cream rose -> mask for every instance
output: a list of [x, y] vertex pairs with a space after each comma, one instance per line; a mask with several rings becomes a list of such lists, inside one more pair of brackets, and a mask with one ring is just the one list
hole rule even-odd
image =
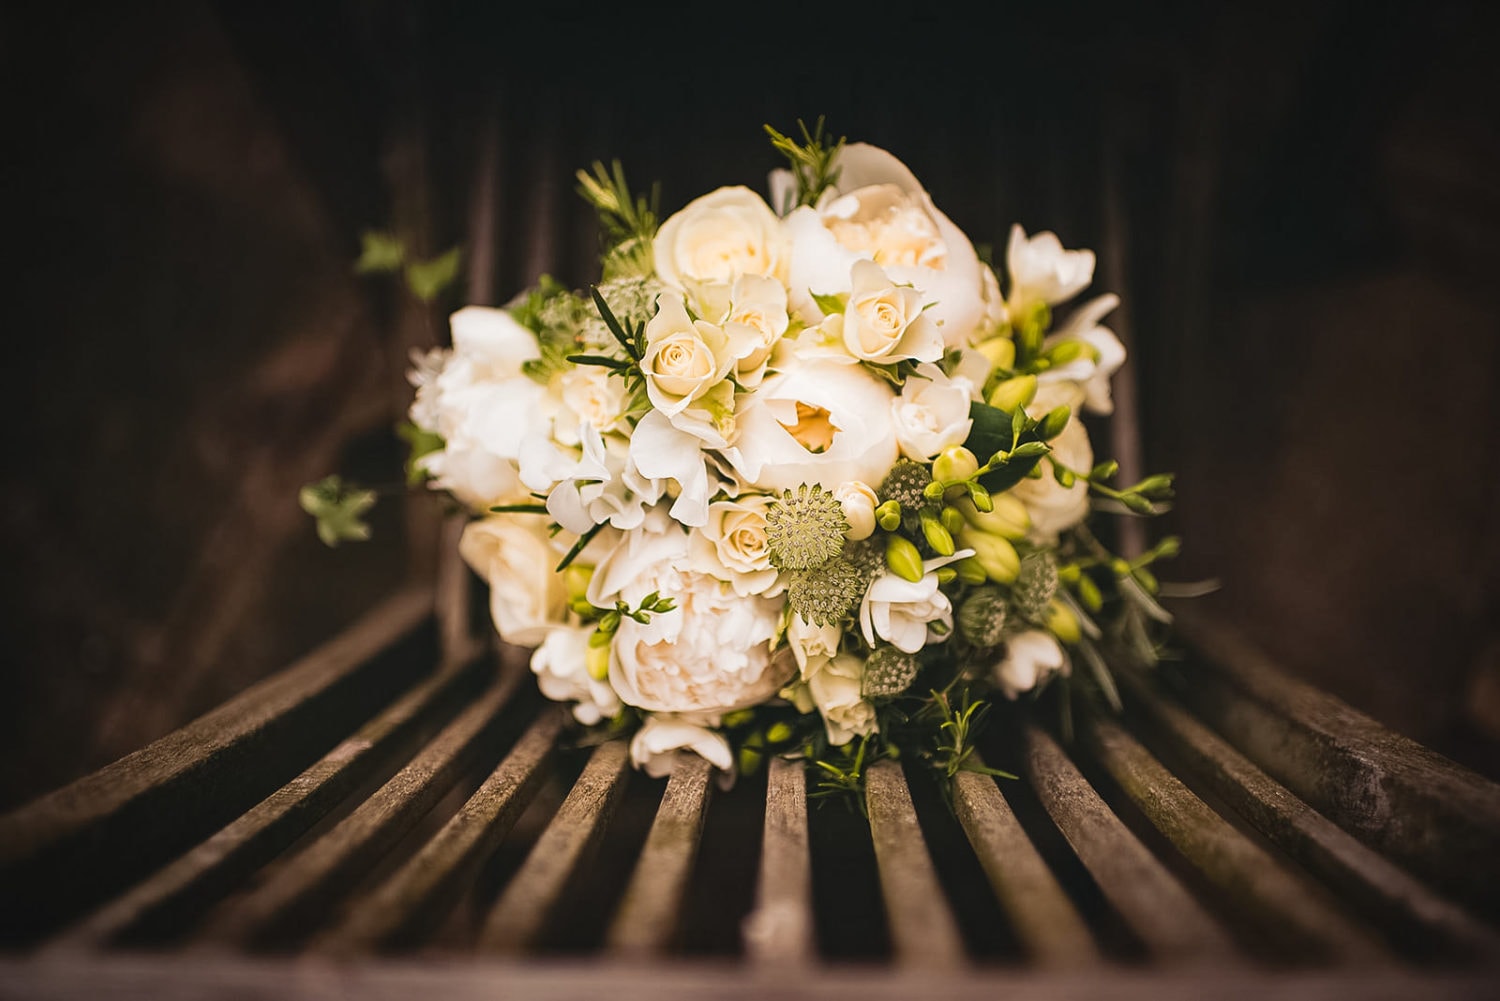
[[944, 352], [943, 338], [935, 325], [925, 314], [921, 292], [912, 287], [894, 285], [881, 267], [870, 260], [860, 259], [851, 268], [851, 294], [844, 314], [843, 333], [846, 349], [857, 359], [885, 364], [906, 359], [930, 362], [940, 359]]
[[819, 357], [810, 357], [767, 379], [758, 389], [743, 395], [737, 403], [738, 439], [724, 454], [746, 485], [773, 493], [802, 484], [819, 484], [831, 491], [848, 481], [882, 482], [899, 453], [893, 430], [890, 407], [895, 395], [890, 385], [859, 366]]
[[968, 438], [972, 425], [969, 411], [974, 387], [965, 379], [951, 379], [935, 366], [925, 365], [906, 379], [899, 396], [892, 401], [892, 422], [902, 455], [919, 462], [930, 461], [946, 448], [961, 444]]
[[873, 704], [862, 697], [864, 663], [859, 657], [849, 654], [840, 654], [824, 662], [812, 673], [807, 682], [808, 690], [824, 721], [829, 743], [835, 746], [846, 744], [856, 736], [864, 736], [878, 731], [878, 722]]
[[787, 290], [777, 279], [756, 275], [742, 275], [731, 284], [719, 283], [694, 284], [689, 291], [690, 300], [698, 314], [720, 325], [729, 341], [729, 350], [734, 359], [733, 376], [741, 386], [752, 388], [760, 383], [773, 350], [790, 328]]
[[460, 538], [459, 553], [472, 570], [489, 584], [492, 619], [501, 638], [507, 643], [527, 647], [538, 647], [552, 630], [564, 624], [568, 615], [568, 596], [563, 575], [553, 571], [561, 555], [550, 536], [545, 518], [533, 515], [502, 514], [469, 521]]
[[721, 327], [704, 320], [693, 320], [680, 296], [662, 295], [657, 312], [645, 327], [646, 347], [641, 367], [646, 382], [647, 394], [653, 406], [671, 418], [679, 414], [724, 381], [734, 362], [727, 337]]
[[852, 264], [861, 258], [875, 261], [895, 284], [912, 286], [921, 292], [927, 319], [936, 327], [947, 347], [967, 346], [980, 331], [985, 318], [984, 279], [980, 261], [968, 237], [938, 208], [910, 170], [889, 152], [864, 143], [846, 144], [836, 161], [837, 185], [817, 207], [797, 207], [786, 216], [785, 225], [791, 245], [788, 285], [794, 309], [811, 325], [822, 315], [811, 295], [850, 293]]
[[689, 558], [691, 568], [729, 583], [738, 595], [745, 597], [756, 595], [773, 596], [780, 593], [779, 573], [770, 563], [766, 531], [766, 514], [773, 499], [764, 495], [746, 495], [734, 500], [719, 501], [709, 504], [706, 523], [689, 537]]
[[696, 199], [662, 223], [652, 243], [657, 275], [665, 285], [683, 291], [693, 282], [731, 282], [741, 275], [785, 276], [786, 247], [781, 221], [761, 197], [744, 186], [725, 186]]

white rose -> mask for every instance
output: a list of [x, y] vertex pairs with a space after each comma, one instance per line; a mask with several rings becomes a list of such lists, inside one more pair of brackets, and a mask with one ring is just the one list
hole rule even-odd
[[773, 493], [802, 484], [819, 484], [831, 491], [848, 481], [881, 482], [899, 455], [889, 408], [895, 395], [890, 385], [859, 366], [811, 356], [774, 375], [738, 401], [738, 438], [724, 454], [747, 485]]
[[630, 749], [632, 763], [654, 779], [669, 776], [680, 750], [698, 754], [721, 771], [720, 786], [726, 786], [733, 780], [735, 764], [729, 743], [723, 735], [705, 726], [669, 715], [651, 714], [632, 738]]
[[696, 199], [662, 223], [652, 243], [658, 278], [666, 285], [684, 291], [693, 282], [731, 282], [742, 274], [784, 277], [786, 249], [781, 221], [762, 198], [745, 186], [725, 186]]
[[1028, 239], [1022, 227], [1017, 223], [1011, 229], [1007, 250], [1007, 267], [1011, 282], [1007, 303], [1013, 317], [1038, 301], [1053, 305], [1067, 301], [1092, 282], [1096, 256], [1089, 250], [1068, 251], [1064, 249], [1057, 235], [1049, 231], [1040, 233]]
[[860, 541], [870, 537], [875, 530], [876, 522], [874, 511], [879, 502], [878, 496], [873, 488], [861, 481], [847, 481], [833, 490], [834, 496], [840, 503], [845, 519], [849, 526], [846, 536], [850, 541]]
[[525, 647], [537, 647], [551, 631], [564, 623], [568, 615], [568, 596], [563, 575], [553, 572], [562, 555], [549, 535], [546, 519], [535, 515], [500, 514], [470, 521], [465, 527], [459, 542], [460, 555], [474, 572], [489, 584], [492, 619], [503, 641]]
[[738, 596], [728, 585], [709, 575], [661, 564], [621, 589], [621, 597], [634, 607], [651, 591], [676, 602], [672, 611], [652, 614], [646, 624], [624, 617], [611, 646], [610, 682], [625, 703], [653, 712], [720, 713], [757, 704], [774, 695], [795, 673], [795, 660], [784, 650], [772, 656], [769, 643], [778, 630], [782, 602], [776, 599]]
[[839, 652], [843, 634], [838, 624], [815, 625], [798, 614], [793, 614], [787, 628], [787, 640], [798, 665], [800, 677], [805, 680], [824, 662]]
[[578, 445], [576, 430], [579, 424], [589, 424], [603, 434], [616, 430], [623, 420], [627, 404], [624, 381], [602, 367], [590, 365], [575, 365], [556, 376], [555, 383], [563, 409], [554, 420], [554, 438], [566, 445]]
[[[1041, 477], [1023, 479], [1008, 492], [1024, 504], [1031, 521], [1029, 537], [1042, 544], [1054, 543], [1061, 533], [1083, 521], [1088, 515], [1090, 508], [1089, 488], [1085, 480], [1079, 479], [1066, 488], [1057, 482], [1049, 463], [1043, 462]], [[1059, 435], [1050, 442], [1053, 456], [1067, 468], [1085, 474], [1092, 470], [1094, 462], [1093, 452], [1086, 428], [1078, 417], [1074, 416]], [[1059, 405], [1067, 405], [1075, 411], [1082, 398], [1082, 389], [1071, 383], [1052, 383], [1041, 387], [1026, 412], [1037, 418]]]
[[843, 333], [845, 346], [851, 355], [864, 361], [887, 363], [908, 359], [930, 362], [940, 359], [944, 352], [943, 336], [924, 310], [921, 292], [912, 287], [894, 285], [881, 267], [870, 260], [860, 259], [851, 268], [851, 294], [844, 314]]
[[692, 285], [688, 291], [696, 313], [722, 326], [729, 343], [730, 353], [734, 359], [733, 374], [739, 385], [749, 388], [759, 385], [774, 348], [790, 328], [787, 289], [777, 279], [756, 275], [742, 275], [732, 283], [708, 283]]
[[770, 563], [766, 529], [766, 513], [773, 499], [763, 495], [746, 495], [734, 500], [718, 501], [709, 505], [705, 524], [689, 536], [689, 567], [729, 583], [739, 596], [763, 595], [772, 596], [781, 592], [778, 572]]
[[531, 668], [538, 680], [538, 687], [544, 696], [557, 702], [573, 702], [572, 713], [580, 723], [590, 727], [621, 712], [621, 701], [607, 682], [595, 679], [589, 673], [587, 665], [588, 643], [594, 627], [565, 626], [551, 630], [531, 658]]
[[994, 678], [1008, 699], [1014, 700], [1021, 694], [1030, 690], [1054, 672], [1068, 673], [1069, 667], [1068, 660], [1061, 646], [1052, 634], [1043, 630], [1028, 630], [1009, 637], [1006, 641], [1005, 653], [1001, 661], [994, 666]]
[[933, 202], [911, 171], [887, 151], [860, 142], [844, 146], [835, 162], [837, 185], [817, 208], [804, 206], [793, 210], [786, 218], [786, 229], [792, 244], [788, 284], [793, 307], [809, 323], [816, 323], [820, 313], [810, 293], [835, 294], [851, 292], [851, 266], [862, 257], [882, 266], [891, 281], [920, 289], [929, 320], [937, 327], [946, 346], [960, 347], [972, 342], [985, 318], [984, 287], [981, 263], [969, 239]]
[[878, 731], [878, 722], [873, 704], [862, 697], [864, 663], [859, 657], [849, 654], [839, 654], [821, 664], [807, 681], [808, 690], [824, 721], [829, 743], [836, 746], [845, 744], [857, 736], [865, 736]]
[[871, 584], [860, 604], [859, 617], [862, 634], [872, 647], [879, 637], [906, 653], [916, 653], [929, 643], [943, 642], [952, 633], [953, 611], [949, 597], [940, 590], [936, 569], [974, 554], [972, 549], [962, 549], [949, 556], [923, 561], [923, 578], [914, 582], [889, 572], [884, 573]]
[[900, 450], [906, 457], [919, 462], [929, 462], [944, 449], [967, 441], [971, 428], [970, 406], [974, 387], [965, 379], [951, 379], [934, 366], [925, 364], [905, 380], [900, 394], [891, 404], [892, 420]]
[[722, 328], [705, 320], [694, 320], [680, 297], [664, 295], [658, 301], [658, 311], [645, 326], [646, 347], [641, 366], [651, 404], [670, 418], [679, 414], [723, 382], [734, 363], [728, 339]]

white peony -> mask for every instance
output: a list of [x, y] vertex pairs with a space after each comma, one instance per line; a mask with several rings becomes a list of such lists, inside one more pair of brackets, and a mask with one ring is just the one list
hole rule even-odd
[[831, 491], [847, 481], [881, 482], [899, 454], [889, 410], [895, 395], [890, 385], [859, 366], [821, 357], [810, 357], [765, 380], [758, 389], [743, 395], [737, 405], [737, 440], [724, 453], [747, 486], [775, 492], [802, 484], [820, 484]]
[[966, 379], [951, 379], [934, 365], [920, 365], [915, 373], [907, 378], [898, 397], [892, 401], [892, 421], [901, 453], [914, 461], [929, 462], [947, 447], [963, 444], [971, 431], [970, 404], [974, 394], [973, 384]]
[[593, 627], [564, 626], [550, 630], [531, 658], [531, 668], [538, 680], [538, 687], [544, 696], [557, 702], [573, 702], [572, 713], [581, 724], [592, 726], [619, 713], [623, 705], [608, 683], [591, 677], [587, 667], [588, 641], [594, 631]]
[[735, 764], [730, 744], [722, 734], [699, 723], [664, 714], [650, 714], [632, 738], [630, 752], [633, 764], [655, 779], [669, 776], [680, 752], [685, 751], [698, 754], [722, 772], [720, 787], [733, 783]]
[[1014, 700], [1022, 693], [1030, 691], [1054, 672], [1068, 673], [1069, 663], [1064, 651], [1056, 638], [1048, 631], [1032, 629], [1018, 633], [1007, 638], [1004, 656], [994, 669], [994, 679], [1008, 699]]
[[1007, 264], [1011, 285], [1006, 302], [1011, 315], [1015, 316], [1037, 302], [1044, 302], [1051, 306], [1067, 301], [1092, 282], [1096, 256], [1089, 250], [1066, 251], [1056, 234], [1046, 230], [1028, 239], [1021, 225], [1017, 224], [1011, 228], [1007, 249]]
[[853, 654], [839, 654], [822, 662], [807, 680], [808, 691], [824, 721], [829, 743], [835, 746], [846, 744], [856, 736], [865, 736], [878, 731], [878, 722], [873, 704], [862, 696], [864, 662]]
[[[792, 210], [785, 219], [791, 250], [788, 284], [793, 307], [808, 323], [816, 323], [821, 313], [811, 295], [851, 293], [851, 268], [861, 258], [878, 263], [894, 283], [910, 285], [921, 292], [928, 319], [936, 326], [945, 344], [954, 348], [970, 343], [982, 327], [986, 313], [982, 266], [970, 240], [935, 204], [911, 171], [888, 151], [861, 142], [844, 146], [836, 160], [837, 184], [816, 208], [805, 206]], [[786, 183], [773, 174], [773, 185]]]
[[795, 661], [785, 649], [772, 656], [769, 643], [778, 631], [782, 602], [773, 598], [740, 596], [727, 584], [710, 575], [677, 568], [675, 559], [643, 567], [618, 594], [634, 608], [651, 591], [676, 603], [672, 611], [652, 614], [644, 624], [625, 616], [616, 633], [611, 649], [610, 682], [625, 703], [653, 712], [720, 713], [757, 704], [775, 694], [795, 672]]
[[868, 644], [875, 645], [878, 637], [907, 653], [916, 653], [929, 643], [943, 642], [952, 633], [953, 609], [948, 596], [940, 590], [936, 569], [974, 554], [973, 549], [962, 549], [949, 556], [923, 561], [923, 578], [914, 582], [887, 571], [872, 583], [861, 601], [859, 615], [861, 631]]
[[475, 519], [466, 525], [460, 538], [459, 553], [469, 567], [489, 585], [492, 619], [503, 641], [528, 648], [538, 646], [552, 630], [564, 624], [568, 615], [568, 597], [564, 576], [553, 571], [562, 555], [548, 530], [545, 517], [507, 514]]
[[731, 282], [742, 275], [785, 277], [786, 247], [781, 221], [762, 198], [745, 186], [725, 186], [698, 198], [664, 221], [652, 242], [657, 275], [664, 284], [683, 292], [694, 282]]

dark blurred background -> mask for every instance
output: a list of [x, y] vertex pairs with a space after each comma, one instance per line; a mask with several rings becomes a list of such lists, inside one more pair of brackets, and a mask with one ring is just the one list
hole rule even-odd
[[[407, 349], [443, 339], [446, 313], [465, 302], [501, 302], [546, 271], [575, 286], [595, 278], [594, 220], [573, 189], [574, 170], [617, 157], [640, 188], [658, 179], [665, 213], [720, 184], [763, 185], [778, 160], [763, 131], [825, 116], [831, 133], [891, 149], [976, 242], [1002, 245], [1012, 221], [1099, 253], [1096, 289], [1123, 295], [1114, 325], [1133, 350], [1118, 398], [1139, 414], [1141, 467], [1178, 473], [1179, 507], [1150, 530], [1181, 532], [1187, 548], [1168, 576], [1222, 582], [1210, 600], [1290, 670], [1455, 759], [1500, 778], [1500, 321], [1493, 276], [1500, 258], [1500, 89], [1494, 20], [1484, 4], [1303, 2], [1232, 5], [984, 5], [983, 12], [883, 15], [847, 8], [702, 6], [563, 17], [448, 3], [10, 3], [0, 15], [7, 108], [4, 187], [13, 302], [7, 383], [19, 393], [12, 454], [0, 473], [0, 564], [4, 569], [0, 808], [18, 803], [139, 747], [281, 667], [432, 561], [434, 501], [399, 489]], [[362, 229], [395, 228], [423, 254], [462, 244], [468, 253], [460, 284], [425, 308], [392, 282], [353, 273]], [[297, 487], [332, 471], [397, 488], [375, 511], [372, 542], [327, 550], [296, 503]], [[1130, 452], [1101, 425], [1098, 450]]]

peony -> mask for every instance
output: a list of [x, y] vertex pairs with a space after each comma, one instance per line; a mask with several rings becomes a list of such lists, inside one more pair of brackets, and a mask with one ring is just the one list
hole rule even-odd
[[920, 290], [928, 318], [949, 347], [968, 345], [981, 329], [986, 313], [982, 265], [968, 237], [938, 209], [911, 171], [889, 152], [861, 142], [844, 146], [835, 162], [837, 185], [816, 208], [804, 206], [792, 210], [784, 220], [791, 245], [788, 285], [794, 308], [811, 324], [821, 315], [812, 295], [850, 293], [854, 261], [865, 258], [881, 266], [892, 282]]
[[652, 714], [648, 716], [631, 740], [630, 751], [633, 764], [655, 779], [670, 775], [679, 750], [698, 754], [722, 772], [721, 787], [732, 783], [735, 769], [732, 751], [726, 737], [702, 724], [669, 715]]
[[1022, 227], [1018, 224], [1012, 226], [1007, 247], [1007, 267], [1012, 283], [1006, 302], [1011, 315], [1016, 316], [1035, 303], [1043, 302], [1051, 306], [1067, 301], [1092, 282], [1096, 256], [1089, 250], [1068, 251], [1063, 248], [1058, 237], [1053, 232], [1042, 232], [1028, 239]]
[[1047, 631], [1034, 629], [1018, 633], [1008, 638], [1003, 658], [994, 668], [994, 679], [1007, 697], [1013, 700], [1023, 693], [1031, 690], [1054, 672], [1068, 673], [1068, 658], [1055, 637]]
[[785, 277], [786, 251], [781, 221], [762, 198], [745, 186], [725, 186], [696, 199], [662, 223], [652, 243], [657, 275], [663, 284], [681, 291], [698, 282], [731, 282], [741, 275]]
[[914, 287], [894, 285], [881, 267], [869, 260], [861, 259], [854, 262], [851, 271], [852, 291], [844, 314], [843, 333], [845, 346], [852, 356], [864, 361], [888, 363], [909, 359], [930, 362], [940, 359], [945, 351], [942, 336], [934, 323], [924, 312], [921, 293]]
[[739, 597], [729, 585], [710, 575], [676, 568], [677, 559], [642, 566], [618, 594], [634, 608], [651, 591], [676, 603], [672, 611], [652, 614], [645, 624], [623, 617], [611, 647], [610, 682], [625, 703], [653, 712], [690, 713], [720, 713], [757, 704], [775, 694], [795, 672], [795, 661], [785, 649], [772, 656], [769, 643], [777, 632], [782, 602], [766, 597]]
[[810, 676], [807, 683], [809, 694], [823, 718], [829, 743], [836, 746], [845, 744], [857, 736], [866, 736], [879, 730], [874, 705], [862, 696], [864, 662], [853, 654], [840, 654], [823, 662]]
[[538, 680], [538, 687], [544, 696], [555, 701], [574, 703], [573, 714], [580, 723], [591, 726], [620, 713], [622, 703], [607, 682], [593, 678], [588, 671], [587, 658], [593, 627], [563, 626], [550, 630], [531, 658], [531, 668]]
[[935, 366], [921, 365], [915, 374], [907, 378], [898, 397], [892, 401], [892, 421], [901, 453], [914, 461], [929, 462], [946, 448], [964, 443], [971, 429], [970, 406], [974, 386], [966, 379], [951, 379]]
[[842, 363], [825, 357], [810, 357], [767, 379], [759, 388], [741, 397], [737, 417], [738, 438], [724, 454], [748, 486], [767, 491], [781, 491], [803, 483], [820, 484], [831, 491], [847, 481], [881, 482], [899, 454], [889, 411], [895, 394], [889, 385], [860, 366]]
[[492, 619], [502, 639], [514, 645], [534, 647], [543, 642], [551, 631], [565, 623], [568, 613], [568, 597], [564, 576], [554, 571], [562, 555], [551, 539], [545, 519], [537, 516], [494, 515], [468, 522], [460, 538], [459, 551], [466, 564], [489, 585]]
[[773, 499], [764, 495], [746, 495], [734, 500], [724, 500], [708, 505], [705, 525], [689, 537], [690, 568], [706, 573], [730, 584], [739, 596], [761, 595], [772, 596], [781, 592], [778, 572], [770, 563], [766, 529], [766, 513]]

